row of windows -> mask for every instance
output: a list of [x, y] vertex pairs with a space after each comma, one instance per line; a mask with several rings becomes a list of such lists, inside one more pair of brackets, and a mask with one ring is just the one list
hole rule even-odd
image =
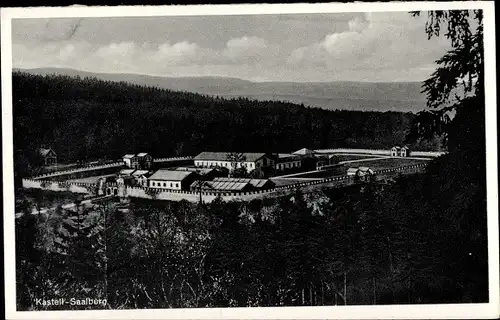
[[[199, 161], [201, 162], [197, 162], [196, 165], [206, 167], [224, 167], [229, 168], [231, 167], [231, 163], [227, 162], [219, 162], [203, 161]], [[254, 163], [248, 163], [248, 165], [247, 167], [247, 163], [240, 163], [240, 166], [246, 167], [250, 168], [250, 169], [254, 167]], [[259, 167], [260, 163], [257, 163], [257, 167]]]
[[287, 168], [291, 168], [300, 167], [300, 161], [296, 161], [298, 162], [286, 163], [279, 164], [278, 163], [277, 168], [281, 170]]
[[[158, 182], [151, 182], [151, 186], [154, 187], [167, 187], [168, 183], [162, 182], [164, 183]], [[174, 183], [170, 183], [170, 188], [173, 188], [174, 187]], [[179, 188], [179, 183], [175, 183], [175, 187], [178, 188]]]

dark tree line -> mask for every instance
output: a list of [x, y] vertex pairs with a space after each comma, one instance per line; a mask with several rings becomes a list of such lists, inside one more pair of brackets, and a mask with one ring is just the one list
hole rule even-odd
[[[33, 151], [42, 145], [52, 146], [58, 155], [58, 161], [70, 161], [120, 158], [124, 153], [146, 151], [157, 157], [197, 154], [202, 151], [261, 152], [291, 152], [304, 147], [315, 148], [349, 147], [368, 148], [389, 148], [393, 145], [402, 143], [414, 116], [410, 113], [384, 112], [332, 111], [273, 101], [254, 101], [243, 98], [230, 100], [131, 84], [103, 81], [91, 78], [74, 78], [66, 76], [41, 76], [15, 72], [13, 78], [14, 139], [16, 166], [16, 172], [31, 172], [39, 165]], [[435, 145], [422, 146], [432, 149]]]
[[16, 220], [18, 292], [18, 306], [20, 310], [42, 308], [34, 305], [34, 297], [72, 297], [80, 295], [108, 299], [108, 308], [228, 307], [235, 306], [281, 306], [479, 302], [488, 301], [488, 278], [485, 239], [478, 233], [481, 228], [481, 199], [464, 198], [459, 190], [445, 189], [441, 172], [431, 168], [428, 173], [398, 178], [392, 183], [374, 182], [337, 189], [325, 189], [306, 194], [296, 191], [280, 198], [226, 203], [217, 199], [209, 204], [178, 202], [133, 201], [127, 213], [121, 212], [111, 203], [84, 210], [57, 210], [49, 215], [26, 215]]
[[[454, 50], [440, 63], [440, 68], [426, 84], [432, 111], [448, 109], [456, 113], [448, 118], [433, 112], [423, 112], [414, 118], [410, 138], [430, 137], [434, 134], [444, 135], [449, 153], [432, 162], [425, 173], [397, 178], [393, 181], [382, 181], [303, 194], [298, 191], [281, 198], [227, 203], [217, 200], [210, 204], [200, 204], [140, 201], [133, 202], [128, 213], [119, 212], [112, 206], [91, 209], [76, 232], [74, 214], [58, 210], [49, 217], [26, 215], [16, 221], [16, 248], [18, 308], [24, 310], [33, 308], [33, 295], [54, 296], [67, 296], [87, 290], [87, 294], [107, 297], [111, 308], [136, 308], [375, 304], [488, 302], [488, 265], [484, 112], [484, 91], [481, 43], [481, 12], [428, 12], [431, 18], [427, 30], [432, 37], [442, 28], [452, 40]], [[456, 86], [469, 72], [473, 75], [467, 95], [444, 106], [441, 99], [451, 98], [448, 86]], [[50, 245], [54, 241], [79, 252], [70, 259]], [[479, 26], [473, 33], [466, 19], [475, 19]], [[85, 268], [92, 271], [92, 276], [81, 271], [85, 261], [94, 262]], [[465, 59], [451, 59], [456, 54]], [[73, 233], [63, 232], [72, 226]]]

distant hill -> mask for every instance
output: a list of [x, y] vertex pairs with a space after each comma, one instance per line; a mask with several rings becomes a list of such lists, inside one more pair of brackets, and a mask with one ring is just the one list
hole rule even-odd
[[228, 98], [237, 97], [245, 97], [258, 100], [277, 100], [284, 101], [332, 110], [386, 111], [417, 112], [425, 108], [425, 95], [421, 93], [421, 83], [417, 82], [374, 83], [362, 82], [315, 82], [309, 83], [287, 82], [253, 82], [236, 78], [216, 77], [166, 77], [132, 74], [93, 73], [71, 69], [57, 68], [40, 68], [38, 69], [22, 69], [23, 72], [40, 75], [47, 75], [51, 74], [86, 77], [92, 77], [109, 81], [122, 81], [134, 84], [149, 86], [180, 91], [185, 91]]
[[14, 123], [14, 142], [17, 177], [29, 175], [38, 158], [33, 152], [41, 145], [51, 146], [56, 152], [61, 163], [79, 160], [117, 159], [127, 153], [149, 152], [156, 157], [195, 155], [203, 151], [268, 152], [290, 152], [306, 147], [311, 149], [332, 148], [372, 148], [387, 149], [394, 145], [404, 143], [414, 117], [413, 113], [340, 110], [328, 110], [277, 101], [261, 101], [244, 98], [227, 99], [142, 85], [63, 75], [52, 75], [44, 76], [15, 71], [12, 78]]

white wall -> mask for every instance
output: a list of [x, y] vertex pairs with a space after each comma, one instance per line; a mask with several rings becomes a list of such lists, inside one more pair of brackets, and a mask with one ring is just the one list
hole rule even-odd
[[[330, 154], [343, 153], [364, 154], [381, 155], [386, 155], [391, 156], [391, 149], [386, 150], [380, 149], [342, 149], [336, 148], [338, 149], [319, 149], [314, 151], [321, 153]], [[438, 157], [445, 154], [445, 152], [429, 151], [414, 151], [410, 150], [409, 155], [410, 156]]]
[[[22, 179], [23, 188], [28, 188], [41, 189], [60, 192], [63, 191], [68, 191], [76, 193], [80, 193], [89, 194], [89, 190], [92, 186], [92, 184], [78, 183], [63, 183], [51, 181], [47, 181], [47, 182], [39, 180], [26, 179]], [[43, 182], [44, 186], [41, 186]]]
[[181, 190], [182, 186], [181, 181], [173, 181], [153, 180], [149, 180], [149, 187], [165, 189]]
[[279, 170], [283, 170], [293, 168], [300, 168], [302, 163], [301, 162], [300, 160], [296, 160], [298, 161], [293, 161], [276, 163], [275, 167]]
[[[201, 160], [195, 160], [195, 166], [202, 167], [223, 167], [228, 169], [232, 169], [232, 163], [229, 161], [223, 161]], [[247, 168], [248, 171], [254, 170], [256, 168], [256, 164], [257, 163], [245, 161], [247, 162], [240, 162], [236, 164], [236, 168], [239, 168], [243, 166]]]

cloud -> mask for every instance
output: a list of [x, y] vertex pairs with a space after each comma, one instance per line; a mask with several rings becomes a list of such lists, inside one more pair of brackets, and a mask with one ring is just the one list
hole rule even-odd
[[348, 21], [348, 27], [350, 31], [355, 32], [361, 32], [368, 27], [369, 27], [369, 21], [365, 19], [363, 19], [359, 17], [355, 17], [355, 18]]
[[[425, 79], [432, 71], [434, 61], [448, 49], [448, 42], [444, 38], [428, 40], [424, 30], [426, 17], [414, 18], [406, 12], [378, 12], [345, 16], [325, 15], [321, 24], [316, 23], [314, 15], [295, 17], [296, 21], [266, 20], [262, 18], [254, 25], [244, 26], [240, 20], [233, 21], [236, 27], [221, 35], [214, 36], [210, 30], [200, 29], [203, 25], [201, 19], [195, 33], [172, 33], [173, 27], [166, 33], [157, 32], [153, 38], [144, 29], [135, 36], [127, 36], [134, 31], [124, 29], [124, 22], [104, 31], [105, 36], [97, 37], [98, 29], [114, 23], [101, 20], [84, 20], [79, 28], [77, 20], [72, 19], [52, 21], [18, 21], [13, 31], [13, 66], [20, 68], [53, 67], [66, 67], [95, 72], [128, 72], [172, 76], [219, 75], [264, 80], [301, 81], [361, 80], [370, 81], [391, 81], [404, 78], [410, 81]], [[296, 27], [302, 24], [295, 21], [306, 22], [307, 29]], [[137, 27], [145, 21], [125, 20], [135, 22]], [[55, 40], [47, 39], [46, 35], [53, 35]], [[208, 42], [201, 36], [207, 36], [213, 42]], [[74, 33], [72, 37], [65, 39], [65, 35]], [[273, 33], [281, 25], [280, 33]], [[280, 24], [286, 23], [287, 29]], [[262, 32], [270, 28], [269, 33]]]
[[223, 56], [228, 58], [238, 60], [248, 58], [246, 59], [257, 58], [262, 57], [263, 50], [267, 49], [267, 42], [263, 39], [258, 37], [254, 37], [242, 36], [244, 37], [230, 39], [226, 44], [226, 46], [222, 52]]
[[291, 52], [287, 59], [289, 66], [300, 67], [324, 67], [329, 70], [336, 71], [363, 69], [377, 69], [384, 68], [395, 69], [399, 67], [409, 69], [418, 69], [421, 64], [427, 65], [443, 55], [447, 48], [447, 41], [436, 39], [428, 40], [423, 28], [425, 21], [398, 12], [396, 13], [366, 13], [364, 19], [357, 17], [348, 22], [348, 27], [346, 31], [327, 34], [322, 41], [298, 48]]

